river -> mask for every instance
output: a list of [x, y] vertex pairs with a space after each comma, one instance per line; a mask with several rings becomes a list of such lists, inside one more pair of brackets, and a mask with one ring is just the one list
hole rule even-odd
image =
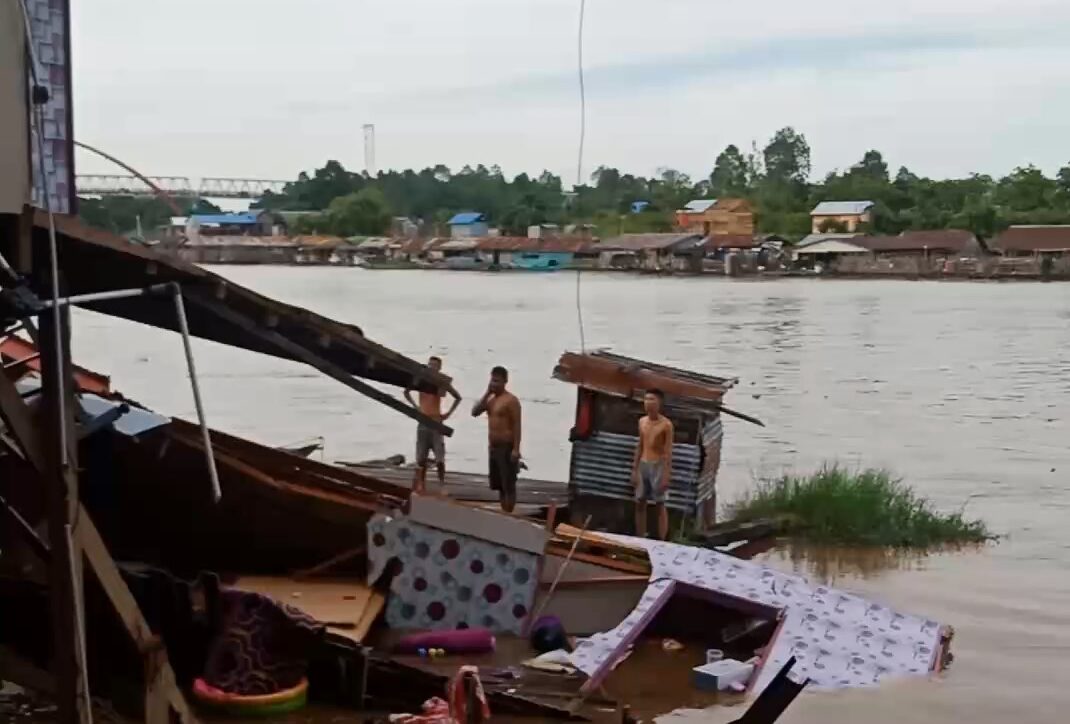
[[[1070, 285], [878, 281], [676, 279], [586, 273], [579, 281], [585, 345], [740, 379], [725, 404], [766, 421], [764, 429], [728, 417], [718, 495], [723, 504], [741, 495], [756, 478], [788, 470], [809, 471], [825, 461], [891, 468], [944, 510], [960, 509], [985, 520], [1004, 540], [980, 550], [907, 557], [776, 551], [767, 560], [955, 626], [954, 665], [941, 678], [832, 695], [806, 695], [789, 709], [784, 722], [965, 722], [991, 724], [1066, 721], [1070, 705], [1070, 569]], [[575, 389], [549, 378], [560, 352], [580, 348], [576, 274], [496, 274], [285, 267], [216, 267], [214, 271], [261, 292], [362, 327], [368, 337], [418, 359], [437, 353], [468, 402], [484, 390], [489, 367], [503, 363], [525, 408], [524, 455], [534, 477], [565, 480]], [[194, 347], [210, 425], [276, 446], [323, 435], [328, 459], [365, 459], [400, 452], [412, 457], [413, 422], [300, 365], [199, 341]], [[78, 313], [73, 342], [77, 362], [110, 375], [117, 390], [166, 414], [193, 417], [193, 404], [177, 336], [87, 313]], [[461, 407], [448, 448], [449, 464], [458, 469], [483, 470], [486, 422], [472, 420]]]

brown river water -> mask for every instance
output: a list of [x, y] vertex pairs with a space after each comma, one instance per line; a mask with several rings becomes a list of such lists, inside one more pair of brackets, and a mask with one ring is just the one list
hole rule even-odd
[[[786, 470], [809, 471], [825, 461], [892, 468], [944, 511], [962, 508], [1005, 538], [980, 550], [910, 555], [779, 550], [765, 559], [956, 627], [953, 666], [940, 677], [836, 694], [806, 694], [784, 716], [783, 722], [965, 722], [985, 724], [1070, 722], [1070, 285], [865, 281], [679, 279], [587, 274], [580, 280], [586, 345], [740, 379], [725, 404], [765, 420], [764, 429], [728, 417], [718, 497], [724, 504], [741, 495], [756, 478]], [[418, 359], [438, 353], [468, 402], [483, 391], [490, 366], [504, 363], [524, 407], [524, 456], [534, 477], [566, 480], [574, 388], [549, 378], [559, 353], [580, 347], [574, 273], [544, 275], [274, 267], [219, 267], [213, 270], [266, 294], [360, 326], [370, 338]], [[323, 435], [327, 460], [361, 460], [400, 452], [412, 457], [414, 423], [303, 366], [200, 341], [194, 347], [210, 425], [278, 446]], [[117, 390], [165, 414], [193, 417], [193, 405], [178, 336], [82, 312], [75, 321], [74, 359], [85, 366], [112, 375]], [[448, 447], [448, 464], [458, 469], [483, 470], [486, 423], [469, 418], [462, 403]], [[729, 721], [739, 709], [709, 719]]]

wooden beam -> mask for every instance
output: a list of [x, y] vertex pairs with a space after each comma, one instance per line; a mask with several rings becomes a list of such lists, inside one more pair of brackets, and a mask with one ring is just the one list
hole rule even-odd
[[[152, 632], [87, 511], [79, 504], [75, 534], [89, 564], [131, 638], [145, 657], [146, 711], [147, 720], [153, 724], [168, 724], [171, 710], [177, 715], [179, 721], [194, 724], [198, 721], [182, 695], [164, 650], [160, 647], [158, 638]], [[166, 707], [161, 702], [166, 701]]]
[[[70, 361], [69, 308], [63, 307], [55, 314], [50, 312], [40, 316], [42, 410], [39, 417], [44, 466], [42, 474], [50, 548], [49, 575], [50, 619], [53, 631], [53, 660], [59, 723], [89, 722], [88, 684], [86, 680], [82, 630], [79, 625], [79, 612], [84, 610], [81, 558], [78, 546], [69, 535], [78, 500], [77, 449], [72, 445], [75, 402]], [[43, 279], [50, 277], [44, 257], [38, 256], [37, 275]]]
[[183, 296], [196, 305], [213, 313], [242, 330], [272, 344], [293, 358], [302, 361], [347, 386], [413, 419], [422, 424], [448, 436], [452, 435], [452, 429], [442, 423], [423, 414], [416, 409], [350, 374], [340, 367], [319, 356], [307, 348], [273, 330], [266, 329], [245, 315], [228, 306], [224, 305], [197, 292], [183, 289]]
[[360, 545], [346, 550], [320, 563], [306, 569], [295, 571], [291, 576], [296, 579], [303, 579], [312, 577], [321, 574], [339, 564], [365, 553], [366, 549], [366, 544]]
[[40, 436], [29, 409], [12, 381], [0, 373], [0, 416], [22, 451], [25, 457], [40, 474], [45, 471], [45, 463]]
[[0, 505], [3, 509], [13, 521], [16, 527], [22, 535], [25, 541], [43, 561], [47, 562], [49, 560], [50, 552], [48, 545], [39, 537], [36, 531], [30, 523], [0, 494]]
[[50, 673], [36, 666], [6, 646], [0, 645], [0, 679], [13, 682], [19, 686], [47, 695], [54, 695], [56, 691], [55, 680]]

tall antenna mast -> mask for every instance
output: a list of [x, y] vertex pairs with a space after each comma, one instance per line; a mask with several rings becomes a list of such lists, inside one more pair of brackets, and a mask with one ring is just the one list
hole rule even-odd
[[374, 124], [363, 124], [364, 142], [364, 160], [365, 170], [369, 177], [374, 177], [378, 174], [375, 164], [375, 128]]

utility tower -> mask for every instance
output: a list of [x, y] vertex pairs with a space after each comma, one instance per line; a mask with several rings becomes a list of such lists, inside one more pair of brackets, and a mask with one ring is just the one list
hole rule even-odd
[[375, 162], [375, 128], [374, 124], [363, 124], [364, 142], [364, 158], [365, 170], [369, 177], [375, 177], [377, 173]]

